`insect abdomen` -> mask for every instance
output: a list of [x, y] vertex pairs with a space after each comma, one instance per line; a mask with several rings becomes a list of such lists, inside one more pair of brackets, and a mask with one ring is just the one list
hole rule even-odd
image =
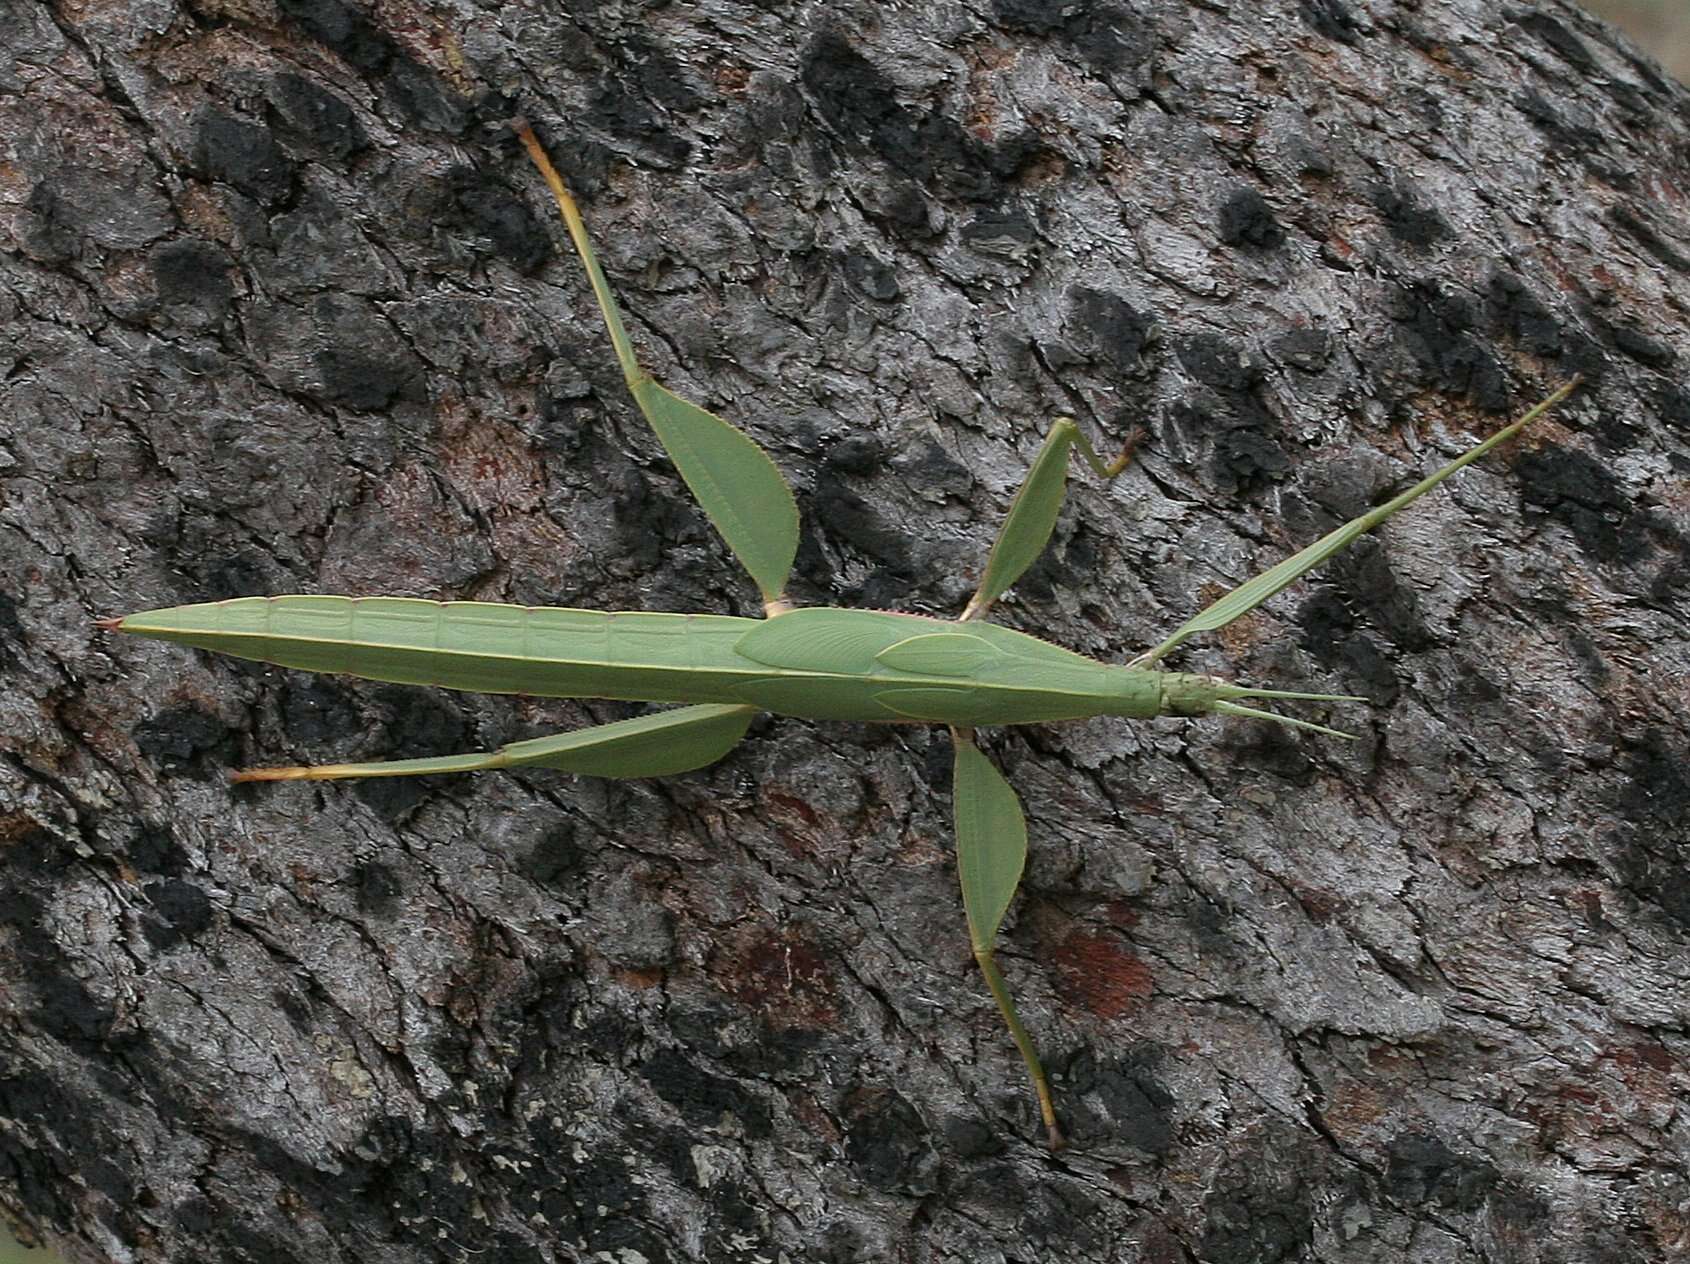
[[680, 702], [735, 702], [730, 686], [756, 667], [735, 655], [732, 646], [756, 621], [723, 616], [607, 612], [483, 603], [333, 596], [285, 596], [204, 603], [130, 615], [121, 621], [121, 630], [284, 666], [403, 683], [428, 684], [479, 692]]

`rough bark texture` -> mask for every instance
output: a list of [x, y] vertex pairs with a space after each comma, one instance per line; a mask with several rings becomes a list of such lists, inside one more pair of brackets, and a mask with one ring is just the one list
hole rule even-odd
[[[1680, 385], [1690, 287], [1688, 96], [1570, 4], [1486, 0], [1047, 3], [351, 4], [343, 0], [62, 1], [8, 6], [0, 36], [0, 311], [0, 1204], [86, 1258], [173, 1261], [1635, 1261], [1689, 1250], [1690, 740], [1686, 706], [1690, 397]], [[1004, 942], [1007, 969], [1054, 1072], [1073, 1149], [1044, 1151], [1021, 1067], [968, 957], [950, 850], [947, 743], [936, 733], [769, 721], [723, 763], [687, 778], [624, 784], [542, 775], [230, 791], [236, 765], [448, 752], [617, 715], [616, 707], [456, 696], [265, 670], [95, 631], [95, 615], [246, 593], [349, 591], [755, 614], [756, 602], [627, 401], [580, 272], [502, 121], [519, 108], [539, 123], [578, 190], [648, 361], [671, 385], [746, 426], [791, 475], [806, 515], [798, 600], [954, 611], [1050, 416], [1071, 412], [1101, 444], [1145, 425], [1142, 460], [1113, 487], [1079, 486], [1049, 554], [998, 617], [1078, 649], [1119, 660], [1219, 593], [1445, 457], [1575, 370], [1593, 385], [1521, 442], [1177, 666], [1371, 699], [1327, 714], [1362, 737], [1351, 746], [1238, 722], [1097, 723], [986, 736], [1028, 805], [1034, 854]]]

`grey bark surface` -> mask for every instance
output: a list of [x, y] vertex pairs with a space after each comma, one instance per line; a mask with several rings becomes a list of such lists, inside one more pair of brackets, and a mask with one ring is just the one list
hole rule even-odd
[[[202, 1], [8, 7], [0, 94], [0, 1206], [85, 1259], [196, 1261], [1633, 1261], [1690, 1250], [1690, 837], [1687, 629], [1690, 96], [1568, 3], [1408, 2], [577, 5]], [[1360, 734], [1350, 745], [1235, 721], [1105, 722], [984, 734], [1027, 806], [1033, 850], [1001, 954], [1054, 1078], [1072, 1148], [1046, 1153], [1022, 1069], [969, 958], [952, 860], [946, 739], [927, 730], [761, 722], [730, 758], [691, 776], [623, 784], [546, 774], [230, 790], [232, 767], [459, 751], [624, 714], [614, 706], [453, 695], [269, 670], [97, 632], [96, 616], [233, 595], [326, 591], [756, 614], [756, 600], [629, 403], [578, 266], [503, 121], [519, 109], [537, 123], [575, 187], [649, 367], [762, 442], [797, 486], [805, 524], [798, 601], [955, 612], [1051, 416], [1072, 413], [1100, 446], [1147, 429], [1137, 465], [1108, 488], [1079, 478], [1049, 554], [995, 617], [1089, 654], [1123, 661], [1213, 597], [1450, 456], [1574, 371], [1592, 379], [1572, 404], [1268, 607], [1170, 665], [1372, 702], [1309, 713]]]

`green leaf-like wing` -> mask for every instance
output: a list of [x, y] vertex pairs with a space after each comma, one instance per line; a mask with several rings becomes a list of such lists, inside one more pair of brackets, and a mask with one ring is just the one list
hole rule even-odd
[[924, 675], [966, 677], [1002, 656], [1000, 650], [982, 637], [960, 632], [942, 632], [909, 637], [879, 652], [876, 657], [881, 664], [894, 669]]

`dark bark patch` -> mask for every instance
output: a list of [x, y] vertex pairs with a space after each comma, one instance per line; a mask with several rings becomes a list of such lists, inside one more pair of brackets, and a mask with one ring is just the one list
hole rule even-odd
[[350, 65], [362, 71], [384, 71], [400, 52], [396, 42], [355, 9], [337, 0], [280, 0], [280, 11], [295, 21], [313, 38], [325, 45]]
[[725, 1052], [724, 1059], [736, 1072], [749, 1078], [766, 1079], [813, 1066], [816, 1053], [823, 1040], [818, 1030], [794, 1027], [776, 1027], [763, 1030], [755, 1042], [730, 1049]]
[[605, 132], [634, 143], [648, 164], [662, 170], [678, 169], [685, 164], [692, 147], [648, 102], [632, 92], [619, 80], [607, 80], [600, 83], [590, 98], [587, 118], [591, 124]]
[[1426, 206], [1409, 190], [1401, 186], [1379, 185], [1371, 190], [1371, 200], [1388, 232], [1397, 240], [1416, 249], [1424, 249], [1452, 235], [1448, 224], [1436, 210]]
[[91, 1122], [102, 1117], [101, 1106], [37, 1073], [24, 1071], [14, 1074], [11, 1066], [0, 1062], [0, 1116], [15, 1125], [0, 1130], [0, 1177], [33, 1216], [63, 1232], [72, 1229], [76, 1207], [65, 1195], [76, 1187], [75, 1177], [89, 1180], [102, 1189], [112, 1188], [114, 1199], [124, 1206], [133, 1198], [133, 1187], [126, 1181], [112, 1180], [118, 1169], [94, 1157], [111, 1151], [110, 1139], [97, 1134]]
[[1553, 359], [1562, 352], [1562, 325], [1518, 276], [1498, 270], [1491, 275], [1486, 287], [1485, 308], [1493, 326], [1531, 354]]
[[167, 306], [193, 308], [206, 323], [214, 323], [223, 317], [233, 300], [234, 290], [230, 275], [231, 261], [223, 251], [209, 242], [194, 238], [187, 238], [162, 244], [151, 253], [150, 260], [160, 300]]
[[1683, 841], [1683, 824], [1690, 814], [1690, 750], [1676, 749], [1660, 730], [1649, 729], [1626, 743], [1619, 760], [1626, 779], [1612, 801], [1620, 825], [1606, 837], [1624, 886], [1642, 900], [1652, 903], [1681, 928], [1690, 928], [1690, 859]]
[[1089, 1050], [1076, 1055], [1064, 1068], [1061, 1085], [1063, 1096], [1071, 1101], [1100, 1102], [1109, 1121], [1087, 1117], [1077, 1110], [1070, 1122], [1070, 1132], [1074, 1141], [1119, 1141], [1153, 1157], [1168, 1153], [1174, 1145], [1173, 1112], [1176, 1101], [1156, 1073], [1164, 1058], [1160, 1049], [1142, 1044], [1120, 1056], [1102, 1060]]
[[692, 1063], [682, 1051], [670, 1048], [658, 1051], [641, 1065], [640, 1073], [657, 1095], [676, 1109], [687, 1122], [697, 1127], [719, 1128], [730, 1115], [750, 1138], [761, 1138], [771, 1134], [772, 1119], [768, 1106], [732, 1080], [704, 1071]]
[[1566, 62], [1583, 74], [1590, 75], [1598, 71], [1598, 64], [1581, 40], [1550, 14], [1534, 10], [1517, 10], [1510, 15], [1520, 27], [1536, 36]]
[[763, 1208], [767, 1205], [767, 1196], [756, 1193], [742, 1181], [731, 1178], [720, 1178], [706, 1185], [705, 1175], [694, 1168], [691, 1183], [694, 1187], [707, 1190], [708, 1219], [703, 1245], [703, 1259], [730, 1264], [758, 1264], [779, 1259], [786, 1254], [779, 1243], [768, 1238], [768, 1222]]
[[963, 225], [960, 234], [963, 244], [975, 253], [1014, 260], [1024, 259], [1032, 251], [1037, 241], [1037, 232], [1022, 208], [1010, 206], [1002, 209], [982, 211]]
[[279, 11], [349, 64], [379, 82], [386, 97], [410, 122], [453, 135], [461, 134], [469, 124], [464, 109], [444, 91], [433, 71], [415, 62], [397, 41], [373, 24], [362, 12], [340, 0], [278, 0]]
[[[828, 594], [822, 601], [836, 602], [838, 589], [836, 571], [825, 549], [813, 516], [813, 503], [807, 494], [799, 493], [797, 497], [800, 510], [799, 545], [795, 556], [793, 570], [794, 580], [814, 594]], [[816, 604], [816, 597], [810, 596], [802, 604]], [[801, 592], [795, 588], [795, 595], [802, 596]]]
[[699, 541], [714, 537], [705, 517], [682, 483], [673, 494], [658, 490], [638, 469], [628, 469], [622, 475], [612, 507], [618, 542], [627, 561], [638, 571], [655, 571], [675, 544], [686, 541]]
[[460, 1179], [460, 1168], [473, 1174], [477, 1167], [448, 1134], [422, 1131], [401, 1115], [388, 1115], [373, 1120], [362, 1136], [339, 1156], [344, 1171], [333, 1180], [311, 1172], [311, 1183], [327, 1209], [341, 1213], [336, 1219], [386, 1222], [378, 1235], [403, 1240], [424, 1234], [432, 1238], [440, 1224], [450, 1224], [457, 1245], [471, 1249], [485, 1232], [485, 1221], [474, 1213], [480, 1182]]
[[1567, 106], [1551, 102], [1533, 87], [1514, 99], [1516, 108], [1561, 151], [1585, 160], [1588, 165], [1607, 151], [1606, 138], [1593, 123], [1571, 121], [1563, 112]]
[[116, 1019], [115, 1011], [109, 1003], [93, 996], [76, 978], [53, 967], [37, 973], [33, 981], [37, 1004], [29, 1016], [43, 1032], [71, 1046], [92, 1052], [102, 1046]]
[[1649, 336], [1630, 324], [1611, 327], [1611, 335], [1615, 348], [1630, 358], [1652, 368], [1664, 370], [1670, 366], [1676, 357], [1670, 346]]
[[666, 110], [679, 114], [691, 113], [703, 104], [703, 98], [694, 90], [681, 66], [663, 46], [642, 34], [636, 28], [626, 32], [617, 44], [617, 51], [622, 64], [628, 71], [640, 92]]
[[1213, 435], [1214, 448], [1210, 468], [1219, 485], [1232, 496], [1283, 478], [1290, 468], [1290, 459], [1276, 437], [1277, 424], [1256, 396], [1255, 388], [1263, 376], [1262, 366], [1252, 354], [1218, 336], [1205, 334], [1186, 339], [1175, 348], [1181, 366], [1198, 382], [1209, 389], [1209, 394], [1175, 404], [1170, 415], [1179, 428]]
[[1004, 1141], [995, 1128], [985, 1121], [975, 1118], [957, 1118], [946, 1123], [942, 1131], [945, 1144], [958, 1159], [969, 1161], [993, 1157], [1002, 1153], [1006, 1147]]
[[1181, 341], [1176, 353], [1181, 364], [1196, 380], [1207, 386], [1231, 396], [1244, 396], [1263, 379], [1262, 367], [1243, 348], [1230, 343], [1218, 335], [1203, 334]]
[[1210, 470], [1220, 488], [1232, 497], [1283, 478], [1290, 468], [1290, 458], [1271, 432], [1275, 423], [1253, 396], [1242, 392], [1228, 392], [1206, 400], [1177, 402], [1169, 411], [1170, 422], [1181, 431], [1214, 436]]
[[911, 485], [930, 497], [964, 497], [972, 492], [975, 483], [967, 469], [934, 441], [925, 437], [896, 454], [893, 463], [899, 474]]
[[[504, 1175], [507, 1197], [512, 1207], [525, 1219], [540, 1218], [550, 1229], [549, 1237], [577, 1241], [583, 1240], [603, 1216], [645, 1211], [644, 1196], [615, 1170], [611, 1160], [597, 1155], [587, 1161], [581, 1182], [572, 1181], [578, 1165], [570, 1161], [574, 1139], [551, 1126], [549, 1111], [543, 1112], [531, 1129], [532, 1149], [493, 1147], [487, 1153], [493, 1168]], [[636, 1126], [636, 1133], [653, 1157], [673, 1162], [674, 1144], [662, 1136], [654, 1141], [649, 1135], [653, 1130]], [[601, 1204], [585, 1204], [583, 1196], [590, 1192], [607, 1198]], [[685, 1179], [685, 1173], [675, 1168], [677, 1179]]]
[[623, 1156], [594, 1156], [566, 1170], [565, 1187], [575, 1209], [578, 1232], [587, 1249], [586, 1258], [608, 1260], [649, 1260], [654, 1264], [667, 1264], [672, 1257], [669, 1247], [656, 1230], [641, 1222], [649, 1203], [641, 1184], [635, 1179], [640, 1167]]
[[1679, 537], [1675, 541], [1677, 555], [1662, 567], [1651, 582], [1649, 594], [1651, 600], [1663, 609], [1681, 609], [1686, 593], [1690, 591], [1690, 549], [1683, 538]]
[[899, 296], [901, 289], [896, 270], [867, 251], [854, 251], [841, 256], [841, 268], [846, 280], [856, 291], [877, 302], [891, 302]]
[[1215, 954], [1229, 959], [1235, 956], [1237, 945], [1227, 929], [1233, 914], [1231, 907], [1208, 898], [1194, 897], [1186, 903], [1189, 910], [1187, 918], [1197, 947], [1202, 952]]
[[1447, 294], [1434, 282], [1411, 282], [1396, 289], [1393, 313], [1406, 345], [1433, 387], [1466, 397], [1490, 413], [1505, 411], [1510, 399], [1504, 375], [1494, 356], [1473, 336], [1478, 314], [1473, 304], [1458, 294]]
[[670, 1030], [689, 1049], [708, 1058], [720, 1060], [743, 1078], [762, 1080], [777, 1079], [808, 1064], [823, 1038], [818, 1031], [789, 1027], [763, 1027], [754, 1041], [746, 1043], [722, 1039], [722, 1032], [745, 1017], [743, 1012], [723, 1005], [707, 1005], [698, 1007], [674, 1008]]
[[409, 356], [394, 359], [365, 350], [370, 343], [353, 338], [320, 350], [314, 358], [323, 398], [328, 403], [360, 412], [381, 412], [401, 401], [420, 402], [424, 394], [419, 365]]
[[1421, 653], [1434, 648], [1436, 641], [1425, 621], [1418, 598], [1413, 589], [1401, 583], [1390, 566], [1388, 552], [1378, 540], [1363, 538], [1331, 560], [1324, 571], [1324, 580], [1341, 588], [1352, 608], [1363, 611], [1371, 625], [1383, 633], [1391, 643], [1408, 652]]
[[1276, 1264], [1280, 1261], [1306, 1258], [1311, 1251], [1314, 1225], [1308, 1176], [1312, 1157], [1283, 1134], [1271, 1133], [1235, 1150], [1217, 1176], [1204, 1205], [1206, 1220], [1198, 1254], [1205, 1264]]
[[357, 892], [357, 906], [363, 914], [380, 918], [392, 918], [398, 907], [398, 899], [403, 889], [397, 871], [390, 866], [376, 862], [367, 862], [357, 867], [353, 875]]
[[1330, 363], [1334, 352], [1334, 339], [1327, 330], [1311, 327], [1297, 327], [1277, 336], [1271, 344], [1272, 352], [1276, 358], [1294, 368], [1311, 373], [1320, 371]]
[[75, 862], [75, 855], [69, 845], [52, 832], [37, 825], [26, 815], [0, 816], [0, 868], [11, 868], [32, 880], [52, 879], [68, 870]]
[[587, 442], [592, 436], [602, 411], [594, 401], [590, 384], [569, 370], [560, 371], [555, 361], [547, 374], [548, 388], [539, 398], [537, 423], [532, 432], [532, 439], [540, 451], [548, 455], [558, 455], [573, 461], [580, 457]]
[[1500, 1177], [1491, 1163], [1456, 1155], [1434, 1137], [1422, 1134], [1410, 1134], [1394, 1139], [1388, 1148], [1387, 1188], [1395, 1199], [1410, 1206], [1432, 1203], [1452, 1211], [1465, 1213], [1475, 1211], [1483, 1204]]
[[1104, 1210], [1103, 1204], [1079, 1191], [1078, 1182], [1058, 1182], [1052, 1181], [1033, 1186], [1021, 1215], [1029, 1244], [1049, 1252], [1042, 1258], [1108, 1258], [1109, 1250], [1118, 1244], [1106, 1239], [1099, 1229], [1099, 1219]]
[[1281, 479], [1289, 468], [1289, 459], [1283, 448], [1272, 438], [1251, 430], [1241, 428], [1224, 431], [1217, 442], [1214, 470], [1235, 493]]
[[351, 107], [338, 96], [309, 79], [286, 72], [271, 77], [269, 97], [286, 129], [316, 152], [342, 162], [367, 148], [370, 142]]
[[447, 173], [442, 182], [442, 195], [431, 231], [456, 236], [455, 229], [490, 242], [495, 253], [520, 271], [531, 274], [553, 258], [553, 245], [543, 224], [528, 205], [482, 171], [469, 167], [457, 167]]
[[548, 831], [516, 862], [517, 871], [532, 882], [566, 893], [574, 893], [578, 888], [579, 879], [586, 872], [587, 854], [576, 840], [574, 827], [566, 822]]
[[[521, 1048], [516, 1064], [526, 1075], [544, 1066], [559, 1052], [585, 1047], [601, 1051], [614, 1063], [620, 1063], [635, 1037], [625, 1030], [613, 1035], [607, 1030], [579, 1032], [574, 1027], [575, 1010], [580, 998], [580, 977], [569, 964], [547, 961], [525, 975], [511, 999], [499, 1007], [495, 1027], [506, 1034], [508, 1043]], [[490, 1111], [502, 1113], [501, 1094], [496, 1092], [487, 1096]], [[467, 1047], [463, 1053], [443, 1065], [469, 1067]]]
[[212, 905], [205, 891], [195, 884], [174, 878], [146, 884], [143, 889], [150, 903], [150, 913], [142, 918], [142, 932], [155, 950], [164, 951], [205, 931], [212, 923]]
[[28, 986], [34, 995], [35, 1005], [24, 1010], [28, 1024], [73, 1048], [91, 1053], [101, 1050], [117, 1016], [112, 1005], [95, 997], [84, 985], [64, 968], [66, 957], [41, 922], [47, 910], [37, 895], [17, 887], [0, 887], [0, 925], [10, 929], [17, 961], [26, 967]]
[[307, 750], [317, 751], [359, 734], [362, 726], [350, 692], [331, 679], [313, 675], [304, 678], [289, 676], [282, 689], [279, 708], [283, 730], [291, 742]]
[[275, 1006], [288, 1020], [295, 1032], [302, 1036], [309, 1037], [313, 1035], [315, 1030], [312, 1009], [308, 1001], [303, 997], [290, 990], [278, 988], [271, 991], [270, 998]]
[[[1306, 788], [1314, 784], [1319, 769], [1307, 750], [1330, 740], [1314, 734], [1299, 734], [1293, 729], [1280, 725], [1253, 720], [1232, 721], [1232, 729], [1238, 739], [1232, 749], [1237, 752], [1241, 767], [1249, 767], [1293, 785]], [[1334, 726], [1343, 729], [1344, 724]]]
[[209, 1199], [197, 1195], [185, 1199], [175, 1206], [172, 1218], [175, 1224], [192, 1237], [199, 1238], [213, 1231], [219, 1220], [218, 1210]]
[[823, 459], [826, 468], [844, 475], [864, 477], [877, 473], [886, 466], [888, 457], [886, 444], [878, 435], [853, 433], [827, 446]]
[[[268, 562], [257, 554], [243, 551], [230, 554], [220, 553], [209, 554], [194, 600], [215, 601], [261, 594], [274, 589], [273, 576]], [[190, 563], [201, 554], [198, 549], [189, 547], [180, 553]], [[208, 528], [208, 535], [215, 539], [216, 532]]]
[[1606, 465], [1575, 449], [1544, 449], [1522, 454], [1514, 466], [1522, 503], [1546, 512], [1551, 519], [1567, 527], [1583, 552], [1600, 561], [1635, 566], [1654, 552], [1647, 515], [1635, 509], [1623, 485]]
[[20, 663], [21, 657], [17, 651], [21, 650], [26, 640], [22, 625], [17, 615], [18, 602], [10, 594], [0, 593], [0, 672], [8, 671]]
[[[381, 688], [374, 700], [388, 715], [383, 737], [383, 757], [406, 758], [461, 753], [469, 748], [469, 728], [459, 708], [434, 692], [415, 688]], [[398, 777], [358, 779], [353, 784], [356, 795], [384, 819], [392, 820], [408, 811], [428, 795], [433, 778]]]
[[1266, 198], [1255, 188], [1243, 187], [1234, 191], [1221, 206], [1218, 215], [1218, 233], [1223, 244], [1261, 251], [1274, 250], [1285, 241], [1285, 233]]
[[525, 1238], [510, 1230], [500, 1230], [491, 1243], [486, 1258], [502, 1264], [546, 1264], [557, 1257], [533, 1241]]
[[931, 1148], [928, 1130], [918, 1114], [903, 1097], [890, 1088], [876, 1085], [856, 1087], [847, 1093], [842, 1103], [842, 1122], [845, 1132], [844, 1144], [846, 1160], [859, 1177], [872, 1188], [885, 1192], [924, 1194], [932, 1190], [932, 1174], [938, 1157]]
[[1159, 340], [1161, 330], [1153, 312], [1137, 310], [1118, 295], [1080, 286], [1071, 292], [1068, 321], [1078, 348], [1122, 376], [1143, 372], [1146, 354]]
[[273, 205], [289, 197], [294, 183], [294, 165], [276, 143], [267, 127], [209, 108], [197, 120], [193, 160], [198, 170], [209, 179], [229, 184], [262, 204]]
[[34, 185], [26, 201], [22, 227], [23, 244], [30, 258], [49, 265], [67, 262], [77, 254], [81, 236], [73, 206], [44, 181]]
[[[1671, 381], [1662, 384], [1656, 394], [1655, 405], [1662, 422], [1674, 429], [1690, 434], [1690, 390]], [[1680, 466], [1680, 473], [1687, 472]]]
[[188, 866], [188, 855], [166, 827], [142, 826], [130, 843], [127, 851], [129, 862], [137, 871], [168, 877], [180, 876]]
[[913, 244], [929, 242], [943, 235], [941, 217], [930, 213], [928, 204], [920, 189], [913, 185], [894, 182], [894, 188], [883, 191], [873, 204], [865, 208], [866, 213], [892, 237]]
[[814, 41], [804, 55], [801, 79], [820, 113], [841, 136], [879, 156], [895, 170], [916, 183], [942, 190], [946, 196], [966, 202], [992, 204], [1001, 201], [1014, 174], [1046, 151], [1036, 135], [1028, 133], [989, 146], [972, 137], [958, 121], [937, 111], [916, 109], [899, 103], [897, 86], [838, 35], [830, 32]]
[[828, 533], [893, 571], [896, 575], [913, 580], [918, 572], [909, 537], [868, 498], [858, 493], [825, 467], [817, 474], [805, 516], [812, 521], [825, 524]]
[[232, 731], [223, 721], [204, 711], [187, 705], [167, 709], [140, 721], [131, 732], [137, 747], [151, 760], [167, 770], [180, 770], [211, 752], [222, 752], [224, 763], [232, 753]]
[[1301, 0], [1299, 12], [1304, 23], [1321, 36], [1348, 45], [1354, 45], [1362, 29], [1361, 24], [1340, 0]]
[[1128, 65], [1139, 67], [1147, 65], [1155, 50], [1155, 30], [1132, 13], [1117, 7], [1053, 3], [1049, 0], [993, 0], [993, 11], [998, 24], [1007, 31], [1057, 38], [1066, 43], [1098, 74], [1109, 75]]
[[1299, 646], [1324, 665], [1343, 673], [1346, 690], [1358, 690], [1373, 704], [1382, 707], [1392, 705], [1401, 691], [1394, 667], [1375, 640], [1359, 629], [1358, 621], [1345, 600], [1334, 587], [1323, 585], [1299, 606], [1295, 618], [1301, 631]]
[[1661, 238], [1659, 234], [1632, 209], [1622, 206], [1615, 206], [1608, 212], [1608, 219], [1613, 225], [1629, 235], [1652, 256], [1675, 271], [1682, 273], [1690, 272], [1690, 261]]

